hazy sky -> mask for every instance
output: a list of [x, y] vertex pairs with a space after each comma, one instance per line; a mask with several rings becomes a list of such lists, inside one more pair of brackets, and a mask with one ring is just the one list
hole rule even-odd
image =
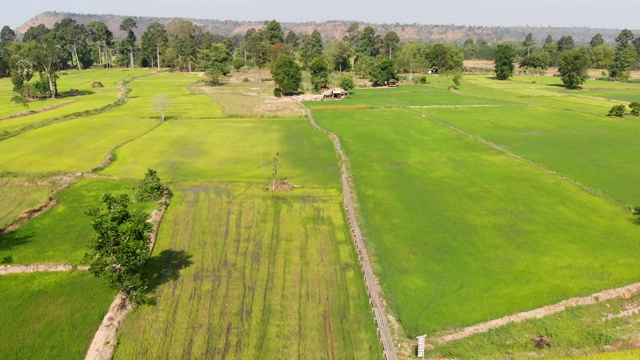
[[640, 0], [438, 0], [314, 0], [188, 0], [184, 1], [170, 0], [0, 0], [0, 26], [6, 25], [15, 28], [36, 15], [46, 11], [143, 16], [176, 17], [229, 20], [260, 20], [275, 19], [282, 22], [341, 20], [354, 20], [379, 23], [409, 23], [501, 26], [518, 25], [545, 26], [582, 26], [594, 28], [640, 29]]

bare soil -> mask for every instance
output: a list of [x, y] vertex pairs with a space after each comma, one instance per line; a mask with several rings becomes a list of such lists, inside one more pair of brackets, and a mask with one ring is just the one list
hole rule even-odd
[[288, 180], [284, 179], [285, 180], [281, 180], [274, 182], [272, 182], [268, 187], [269, 191], [276, 191], [274, 192], [283, 191], [288, 191], [292, 189], [293, 185], [288, 182]]
[[18, 265], [10, 265], [0, 266], [0, 275], [15, 274], [23, 273], [44, 272], [64, 272], [73, 270], [74, 268], [71, 264], [61, 263], [44, 263], [42, 264]]

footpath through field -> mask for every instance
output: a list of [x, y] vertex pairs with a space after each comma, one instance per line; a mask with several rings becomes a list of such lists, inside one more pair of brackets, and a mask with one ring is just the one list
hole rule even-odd
[[385, 308], [378, 290], [376, 279], [372, 269], [368, 254], [357, 220], [351, 195], [352, 191], [349, 179], [350, 179], [346, 164], [346, 157], [338, 138], [335, 134], [320, 127], [315, 121], [309, 109], [297, 100], [299, 105], [305, 109], [310, 123], [313, 128], [324, 133], [331, 139], [338, 154], [341, 160], [341, 177], [343, 197], [344, 204], [351, 231], [352, 238], [355, 244], [364, 275], [365, 282], [372, 307], [380, 338], [384, 350], [384, 354], [387, 360], [397, 360], [397, 355], [387, 320]]

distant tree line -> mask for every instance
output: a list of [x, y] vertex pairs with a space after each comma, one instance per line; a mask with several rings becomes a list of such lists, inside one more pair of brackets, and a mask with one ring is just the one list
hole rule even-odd
[[[377, 84], [383, 84], [401, 72], [409, 73], [409, 79], [413, 80], [413, 75], [429, 69], [441, 73], [459, 74], [463, 69], [463, 59], [495, 60], [497, 78], [509, 78], [516, 71], [512, 63], [517, 63], [520, 71], [527, 73], [543, 72], [547, 67], [579, 63], [589, 66], [606, 69], [610, 77], [619, 80], [627, 79], [631, 70], [639, 67], [640, 51], [640, 38], [635, 38], [631, 31], [623, 30], [617, 38], [615, 47], [606, 44], [600, 34], [595, 35], [588, 46], [577, 49], [572, 36], [563, 36], [556, 42], [550, 35], [541, 43], [537, 43], [530, 32], [521, 43], [489, 43], [482, 39], [468, 39], [460, 46], [449, 43], [427, 44], [415, 41], [401, 42], [398, 34], [393, 31], [378, 34], [373, 26], [362, 27], [352, 22], [341, 39], [325, 40], [318, 30], [308, 33], [284, 32], [280, 23], [275, 20], [265, 22], [263, 27], [248, 29], [244, 35], [222, 36], [203, 31], [201, 27], [188, 20], [177, 18], [165, 25], [158, 22], [150, 24], [138, 39], [135, 32], [137, 25], [134, 19], [125, 17], [120, 26], [125, 38], [117, 39], [104, 23], [96, 20], [84, 26], [71, 18], [64, 18], [49, 29], [42, 25], [28, 28], [21, 42], [17, 40], [15, 32], [5, 25], [0, 32], [0, 77], [11, 76], [15, 91], [26, 97], [54, 97], [57, 93], [58, 71], [74, 68], [81, 70], [90, 67], [139, 67], [172, 68], [183, 71], [204, 71], [214, 84], [233, 69], [239, 70], [244, 67], [271, 68], [280, 93], [290, 93], [300, 90], [299, 72], [304, 69], [310, 71], [312, 87], [317, 91], [329, 87], [329, 73], [350, 71]], [[35, 74], [40, 75], [38, 80], [31, 81]]]

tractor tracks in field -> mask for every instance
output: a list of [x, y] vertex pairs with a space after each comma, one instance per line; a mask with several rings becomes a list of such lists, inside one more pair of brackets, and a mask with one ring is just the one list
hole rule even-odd
[[384, 303], [381, 296], [376, 277], [373, 272], [370, 260], [358, 222], [355, 211], [351, 179], [347, 165], [347, 159], [337, 135], [320, 127], [315, 121], [310, 110], [299, 101], [294, 100], [304, 109], [310, 124], [314, 129], [323, 133], [329, 137], [332, 142], [340, 160], [343, 200], [353, 242], [356, 248], [364, 276], [365, 283], [369, 297], [380, 340], [384, 350], [384, 355], [387, 360], [396, 360], [398, 357], [391, 333], [389, 328], [387, 314]]

